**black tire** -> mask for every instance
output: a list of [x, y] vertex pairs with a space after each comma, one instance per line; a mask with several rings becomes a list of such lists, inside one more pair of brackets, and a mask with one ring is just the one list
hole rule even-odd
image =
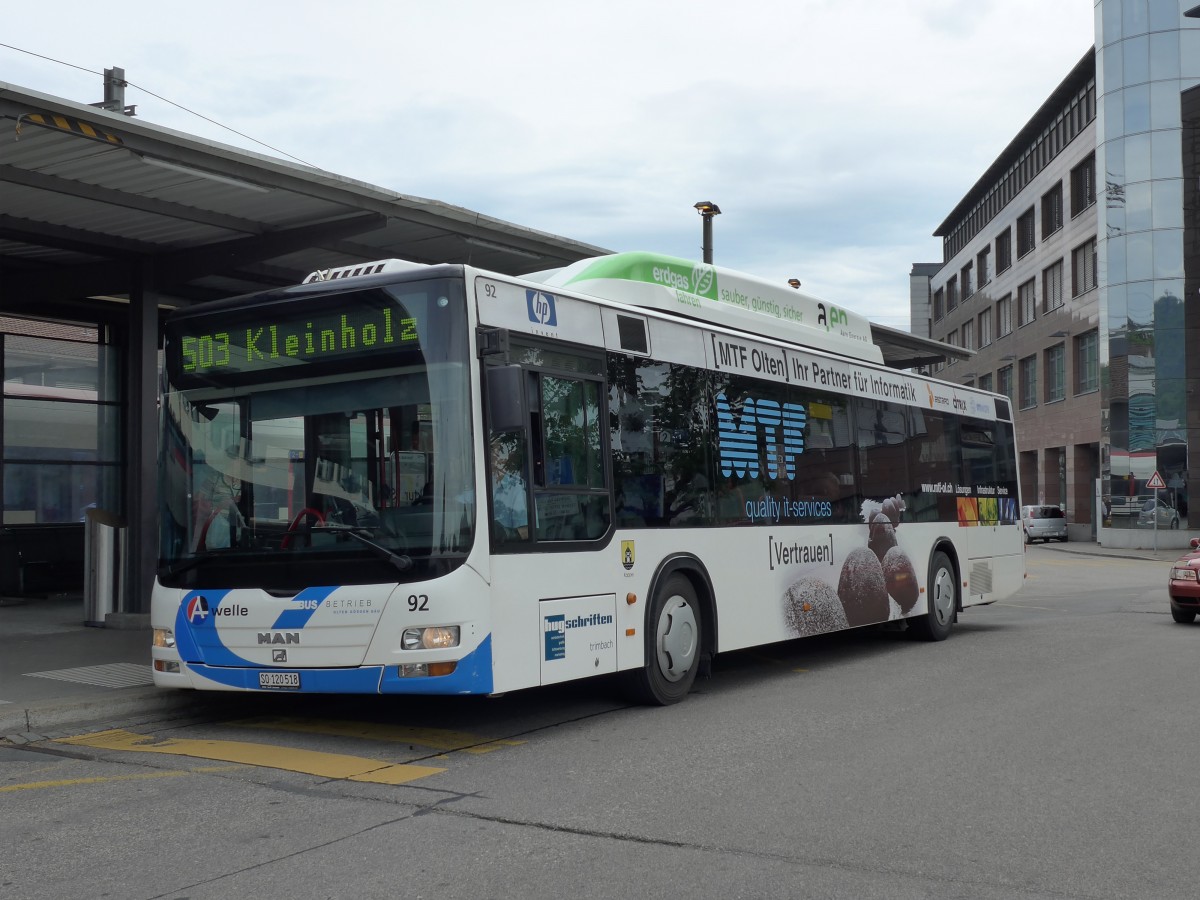
[[1171, 610], [1172, 617], [1176, 623], [1183, 624], [1190, 624], [1194, 622], [1196, 616], [1196, 612], [1184, 610], [1172, 605]]
[[623, 674], [625, 692], [637, 702], [649, 705], [669, 705], [684, 699], [693, 685], [702, 657], [702, 621], [699, 602], [693, 584], [682, 574], [674, 574], [661, 585], [648, 609], [645, 624], [646, 659], [643, 668]]
[[956, 616], [958, 593], [956, 571], [948, 556], [943, 551], [937, 551], [931, 556], [926, 593], [928, 604], [927, 612], [920, 616], [908, 619], [909, 630], [915, 638], [930, 641], [943, 641], [949, 636]]

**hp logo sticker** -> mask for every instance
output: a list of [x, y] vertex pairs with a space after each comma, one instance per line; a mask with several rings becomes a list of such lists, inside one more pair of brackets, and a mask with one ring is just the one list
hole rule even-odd
[[528, 317], [531, 322], [547, 327], [557, 327], [557, 319], [555, 303], [555, 298], [550, 294], [535, 290], [526, 290], [526, 296]]

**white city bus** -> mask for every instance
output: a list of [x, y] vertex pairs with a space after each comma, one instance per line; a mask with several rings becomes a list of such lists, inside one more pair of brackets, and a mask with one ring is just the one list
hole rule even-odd
[[161, 687], [346, 693], [491, 694], [610, 673], [646, 703], [679, 701], [719, 652], [880, 623], [943, 640], [963, 607], [1004, 599], [1023, 584], [1024, 566], [1012, 417], [1007, 398], [886, 368], [865, 319], [787, 288], [714, 267], [646, 253], [623, 253], [520, 279], [456, 265], [425, 266], [395, 260], [314, 274], [302, 285], [200, 306], [175, 314], [166, 325], [161, 472], [161, 549], [152, 605], [154, 680]]

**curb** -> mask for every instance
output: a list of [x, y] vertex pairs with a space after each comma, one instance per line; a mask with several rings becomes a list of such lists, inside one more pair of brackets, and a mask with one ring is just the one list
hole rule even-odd
[[150, 687], [146, 688], [122, 689], [118, 697], [92, 697], [47, 702], [26, 707], [14, 706], [0, 707], [0, 740], [9, 740], [18, 743], [28, 743], [27, 735], [41, 735], [45, 732], [80, 727], [90, 723], [107, 722], [113, 719], [160, 715], [195, 709], [198, 699], [193, 692]]

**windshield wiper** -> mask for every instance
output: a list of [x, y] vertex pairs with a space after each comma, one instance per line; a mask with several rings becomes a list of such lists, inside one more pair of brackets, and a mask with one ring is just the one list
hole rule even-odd
[[164, 572], [168, 578], [173, 578], [200, 565], [221, 554], [205, 551], [196, 554], [187, 559], [178, 562], [172, 565], [165, 567]]
[[406, 555], [397, 554], [385, 547], [365, 537], [355, 525], [328, 524], [312, 526], [309, 530], [316, 533], [327, 532], [344, 534], [358, 541], [373, 551], [376, 555], [390, 563], [401, 572], [406, 572], [412, 568], [414, 564], [412, 558]]

